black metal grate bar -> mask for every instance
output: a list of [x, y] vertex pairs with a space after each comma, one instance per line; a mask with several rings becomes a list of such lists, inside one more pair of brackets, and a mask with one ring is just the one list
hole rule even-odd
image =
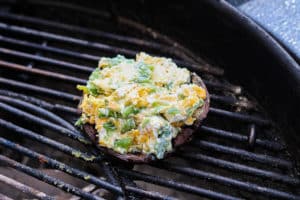
[[[139, 52], [130, 50], [124, 48], [120, 48], [112, 46], [94, 42], [78, 39], [66, 36], [59, 35], [46, 32], [40, 31], [35, 30], [17, 26], [5, 24], [6, 23], [0, 23], [0, 30], [2, 30], [19, 33], [44, 39], [58, 41], [58, 42], [67, 43], [73, 45], [77, 45], [83, 47], [96, 49], [107, 52], [115, 54], [123, 54], [127, 56], [133, 57]], [[209, 68], [206, 66], [192, 64], [188, 64], [182, 61], [178, 61], [177, 59], [173, 59], [176, 63], [182, 66], [188, 66], [194, 71], [200, 71], [216, 75], [219, 75], [223, 73], [218, 71], [218, 69], [213, 68]], [[75, 54], [72, 55], [75, 56]]]
[[168, 179], [164, 179], [160, 177], [156, 176], [149, 175], [144, 173], [141, 173], [136, 171], [132, 171], [121, 169], [119, 169], [120, 172], [126, 175], [134, 178], [138, 180], [146, 181], [152, 183], [173, 188], [178, 190], [185, 191], [196, 194], [206, 197], [214, 199], [235, 200], [239, 199], [239, 198], [224, 194], [215, 192], [210, 190], [205, 190], [201, 188], [197, 188], [197, 187], [186, 184], [180, 183], [179, 182]]
[[204, 163], [207, 163], [218, 167], [227, 169], [232, 171], [239, 172], [252, 175], [270, 179], [271, 180], [281, 182], [292, 185], [296, 186], [300, 184], [300, 183], [299, 179], [284, 175], [275, 172], [264, 170], [263, 170], [245, 165], [240, 164], [219, 159], [213, 157], [198, 153], [198, 154], [189, 153], [185, 152], [178, 152], [177, 155], [184, 157], [182, 158], [195, 159]]
[[[4, 156], [0, 155], [0, 160], [1, 162], [6, 164], [13, 168], [23, 172], [43, 181], [65, 191], [76, 195], [89, 200], [104, 200], [104, 199], [98, 196], [94, 195], [91, 194], [73, 186], [69, 184], [65, 183], [60, 180], [44, 174], [41, 172], [37, 170], [17, 162], [11, 159]], [[2, 139], [1, 137], [0, 140]]]
[[10, 70], [20, 71], [24, 73], [29, 73], [37, 75], [44, 76], [55, 79], [62, 80], [68, 82], [76, 83], [81, 84], [85, 84], [86, 82], [86, 80], [70, 76], [44, 70], [32, 68], [29, 68], [25, 66], [8, 62], [0, 60], [0, 66], [3, 68], [12, 69]]
[[11, 104], [18, 107], [18, 106], [24, 108], [51, 120], [72, 131], [77, 132], [80, 134], [76, 128], [65, 120], [58, 116], [50, 112], [45, 109], [38, 107], [26, 102], [16, 99], [13, 98], [0, 95], [0, 100], [9, 104]]
[[112, 17], [116, 19], [118, 24], [128, 27], [132, 28], [144, 34], [144, 35], [148, 35], [153, 39], [160, 42], [168, 45], [174, 48], [173, 51], [174, 55], [178, 56], [184, 59], [192, 62], [196, 61], [203, 64], [207, 65], [203, 60], [188, 49], [183, 46], [167, 36], [160, 33], [156, 31], [151, 28], [144, 25], [136, 22], [127, 18], [103, 11], [86, 8], [72, 4], [58, 2], [48, 1], [38, 2], [40, 1], [31, 1], [27, 3], [33, 6], [43, 6], [61, 8], [77, 12], [83, 13], [89, 16], [96, 16], [106, 20], [111, 19]]
[[54, 200], [55, 198], [50, 196], [27, 185], [25, 185], [15, 180], [5, 176], [1, 174], [0, 175], [0, 182], [1, 182], [12, 187], [16, 188], [18, 190], [22, 191], [24, 193], [29, 194], [33, 196], [38, 199], [45, 200]]
[[151, 42], [141, 39], [128, 36], [126, 36], [115, 34], [109, 32], [105, 32], [100, 30], [92, 30], [72, 25], [65, 24], [51, 21], [38, 18], [30, 17], [22, 15], [18, 15], [7, 13], [0, 13], [0, 17], [1, 17], [17, 21], [21, 21], [25, 23], [30, 23], [36, 25], [54, 28], [58, 28], [62, 30], [73, 32], [75, 32], [86, 35], [99, 37], [100, 38], [110, 39], [115, 41], [127, 43], [136, 45], [140, 46], [144, 46], [148, 48], [152, 48], [161, 51], [165, 51], [168, 53], [170, 53], [172, 49], [167, 46], [160, 43], [156, 43], [155, 41], [151, 41]]
[[[223, 138], [227, 138], [233, 140], [243, 142], [248, 142], [249, 138], [248, 136], [241, 135], [241, 134], [229, 131], [227, 131], [210, 127], [204, 125], [200, 127], [200, 131], [203, 132], [209, 133], [210, 135]], [[260, 139], [256, 139], [255, 144], [258, 146], [260, 146], [271, 150], [278, 151], [284, 150], [286, 148], [282, 144], [275, 142], [267, 140]]]
[[271, 125], [271, 121], [264, 119], [261, 118], [256, 116], [239, 113], [237, 113], [221, 109], [211, 107], [210, 109], [210, 113], [213, 114], [217, 115], [226, 116], [226, 117], [241, 121], [254, 123], [258, 125], [265, 126]]
[[16, 93], [6, 90], [1, 90], [0, 88], [0, 94], [3, 95], [20, 99], [24, 101], [31, 102], [29, 103], [34, 104], [51, 111], [60, 111], [65, 112], [71, 114], [75, 114], [75, 116], [78, 112], [77, 109], [63, 105], [59, 104], [52, 104], [48, 102], [32, 97], [24, 95], [20, 93]]
[[[19, 45], [29, 48], [27, 47], [32, 48], [39, 50], [41, 50], [62, 55], [64, 55], [80, 59], [84, 59], [95, 62], [99, 61], [100, 57], [94, 56], [93, 55], [80, 53], [73, 51], [57, 48], [34, 43], [25, 41], [23, 40], [19, 40], [3, 36], [0, 35], [0, 41], [8, 43], [14, 45]], [[221, 84], [217, 82], [215, 82], [205, 81], [208, 87], [218, 88], [219, 89], [231, 91], [237, 94], [241, 93], [241, 88], [238, 86], [234, 86], [227, 84]], [[11, 55], [13, 55], [24, 58], [29, 58], [34, 57], [30, 54], [24, 54], [24, 53], [8, 49], [4, 49], [3, 53]], [[61, 61], [50, 59], [50, 62], [55, 63], [60, 63], [63, 61]], [[84, 69], [78, 68], [78, 65], [76, 69], [84, 71], [88, 71], [91, 69], [82, 68]], [[49, 59], [35, 58], [40, 60], [41, 61], [45, 62], [49, 61]], [[71, 62], [69, 67], [72, 67], [73, 65]], [[185, 67], [190, 68], [189, 66], [185, 66]]]
[[13, 199], [1, 193], [0, 194], [0, 199], [3, 200], [13, 200]]
[[[275, 190], [271, 188], [263, 187], [259, 185], [247, 182], [241, 181], [226, 177], [214, 174], [209, 172], [191, 168], [189, 167], [183, 167], [169, 163], [164, 163], [162, 167], [169, 170], [182, 173], [189, 175], [193, 177], [198, 177], [203, 178], [209, 181], [215, 182], [219, 182], [219, 183], [231, 186], [235, 186], [237, 188], [248, 191], [258, 193], [262, 195], [265, 195], [269, 197], [289, 199], [295, 199], [299, 198], [298, 196], [277, 190]], [[159, 168], [162, 165], [158, 165]]]
[[32, 36], [49, 40], [53, 40], [61, 42], [68, 43], [74, 45], [78, 45], [82, 47], [85, 47], [92, 48], [105, 51], [116, 54], [122, 54], [128, 56], [133, 57], [139, 52], [133, 50], [125, 49], [113, 46], [100, 43], [96, 42], [91, 42], [86, 40], [74, 38], [73, 37], [65, 36], [47, 32], [41, 31], [36, 30], [13, 25], [9, 25], [4, 23], [0, 23], [0, 30], [3, 30], [16, 32]]
[[[82, 179], [98, 186], [119, 194], [122, 195], [122, 191], [121, 188], [101, 179], [96, 177], [93, 175], [82, 171], [71, 167], [63, 163], [53, 159], [46, 156], [33, 151], [20, 145], [16, 145], [16, 144], [10, 141], [0, 137], [0, 144], [6, 147], [14, 150], [25, 155], [37, 160], [41, 160], [42, 161], [46, 164], [53, 168], [60, 170], [64, 172]], [[171, 200], [176, 199], [171, 197], [159, 194], [160, 193], [150, 191], [146, 191], [136, 188], [134, 188], [130, 186], [126, 186], [126, 190], [141, 195], [143, 195], [148, 198], [155, 199], [162, 199]]]
[[215, 82], [204, 80], [205, 85], [208, 87], [215, 88], [219, 89], [223, 91], [228, 91], [232, 92], [237, 95], [242, 93], [242, 88], [239, 86], [232, 85], [226, 84], [225, 83], [221, 84], [217, 82]]
[[79, 132], [77, 131], [75, 132], [61, 126], [55, 124], [49, 121], [42, 119], [31, 114], [25, 112], [21, 110], [8, 105], [0, 102], [0, 109], [3, 110], [4, 110], [15, 115], [16, 116], [21, 117], [26, 120], [37, 124], [41, 126], [46, 127], [52, 130], [60, 133], [69, 137], [71, 137], [75, 139], [84, 144], [91, 144], [90, 140], [89, 140]]
[[[26, 23], [31, 23], [40, 26], [38, 27], [44, 26], [48, 27], [57, 28], [81, 34], [89, 35], [99, 37], [97, 38], [106, 37], [112, 39], [116, 41], [120, 41], [137, 45], [142, 46], [153, 48], [164, 53], [173, 54], [176, 56], [178, 55], [174, 52], [178, 49], [174, 49], [174, 45], [182, 50], [186, 50], [186, 49], [174, 41], [170, 41], [170, 39], [158, 33], [154, 33], [153, 29], [151, 34], [155, 34], [157, 36], [155, 37], [162, 36], [167, 45], [163, 45], [160, 41], [160, 43], [156, 43], [155, 41], [147, 41], [139, 38], [135, 38], [127, 36], [123, 36], [115, 34], [110, 33], [108, 34], [102, 31], [89, 29], [71, 25], [64, 24], [56, 22], [41, 19], [19, 15], [8, 13], [0, 13], [0, 17], [14, 20], [19, 22], [22, 21]], [[196, 65], [192, 63], [187, 63], [181, 60], [181, 61], [177, 60], [178, 64], [186, 66], [191, 66], [197, 69], [197, 68], [201, 67], [203, 71], [206, 71], [212, 74], [219, 75], [223, 75], [224, 71], [220, 68], [210, 66], [208, 67], [206, 63], [201, 59], [197, 58], [197, 62], [203, 66]], [[178, 57], [182, 57], [181, 55]], [[187, 53], [187, 51], [184, 52]]]
[[40, 44], [35, 43], [26, 41], [24, 40], [16, 39], [0, 35], [0, 41], [3, 42], [13, 45], [16, 45], [28, 48], [45, 51], [48, 52], [54, 53], [71, 57], [73, 58], [82, 59], [89, 61], [93, 61], [95, 62], [99, 61], [100, 57], [91, 55], [89, 54], [78, 53], [78, 52], [58, 48], [49, 46], [50, 45], [45, 46]]
[[91, 162], [91, 161], [95, 162], [102, 159], [101, 158], [101, 157], [88, 154], [88, 153], [80, 151], [77, 149], [73, 148], [61, 143], [48, 138], [29, 130], [16, 125], [5, 120], [0, 119], [0, 126], [12, 131], [16, 133], [31, 139], [47, 145], [57, 150], [59, 150], [74, 157], [87, 161]]
[[0, 83], [4, 85], [10, 86], [25, 90], [30, 91], [36, 92], [39, 94], [41, 94], [58, 98], [64, 99], [70, 101], [79, 101], [81, 97], [74, 95], [47, 88], [34, 85], [22, 82], [11, 80], [12, 79], [2, 78], [0, 76]]
[[218, 152], [231, 155], [236, 156], [244, 160], [248, 160], [258, 162], [263, 164], [270, 165], [275, 167], [288, 168], [292, 168], [293, 164], [292, 162], [262, 154], [253, 153], [245, 150], [231, 147], [222, 145], [207, 141], [201, 140], [195, 140], [190, 143], [198, 147], [212, 151]]
[[67, 68], [74, 70], [80, 70], [80, 71], [89, 73], [93, 71], [93, 70], [91, 67], [79, 65], [67, 62], [54, 59], [41, 56], [37, 55], [34, 55], [17, 51], [12, 50], [4, 48], [0, 48], [0, 53], [8, 55], [13, 55], [22, 58], [30, 59], [31, 60], [45, 63], [62, 67]]

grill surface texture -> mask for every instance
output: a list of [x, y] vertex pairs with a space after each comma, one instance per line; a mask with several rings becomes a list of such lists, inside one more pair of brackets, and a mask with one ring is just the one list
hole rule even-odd
[[[2, 174], [2, 168], [11, 168], [40, 180], [67, 193], [83, 199], [115, 199], [119, 198], [134, 199], [200, 199], [300, 199], [300, 183], [294, 161], [286, 150], [286, 145], [278, 132], [276, 127], [256, 101], [241, 87], [227, 81], [223, 69], [208, 64], [180, 45], [171, 45], [174, 41], [161, 34], [157, 36], [141, 32], [138, 22], [133, 30], [139, 34], [122, 31], [132, 23], [125, 18], [118, 28], [111, 25], [111, 21], [104, 12], [99, 17], [104, 30], [69, 24], [63, 22], [32, 15], [17, 9], [0, 10], [0, 131], [0, 182], [12, 187], [16, 191], [40, 199], [57, 199], [45, 191], [40, 191], [26, 183], [14, 179], [7, 174]], [[83, 133], [73, 126], [79, 115], [76, 108], [81, 98], [80, 92], [76, 91], [76, 84], [85, 84], [89, 74], [97, 65], [98, 60], [103, 56], [114, 56], [120, 53], [130, 58], [140, 51], [144, 51], [154, 55], [172, 57], [177, 64], [199, 74], [203, 79], [211, 95], [211, 106], [208, 117], [196, 132], [193, 141], [179, 149], [168, 159], [146, 165], [123, 164], [98, 151]], [[91, 184], [96, 187], [91, 191], [47, 174], [42, 169], [54, 169], [81, 180], [87, 185]], [[16, 198], [10, 195], [0, 189], [0, 199]], [[104, 189], [110, 195], [102, 196], [94, 192], [98, 188]], [[32, 2], [33, 9], [41, 8], [47, 4]], [[53, 8], [58, 7], [52, 1]]]

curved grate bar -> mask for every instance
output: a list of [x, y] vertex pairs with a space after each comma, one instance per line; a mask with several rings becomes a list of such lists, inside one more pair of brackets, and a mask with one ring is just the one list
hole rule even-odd
[[[15, 180], [5, 176], [1, 174], [0, 175], [0, 182], [4, 183], [5, 184], [15, 188], [23, 192], [24, 193], [29, 194], [33, 196], [38, 199], [43, 200], [55, 200], [55, 198], [48, 195], [29, 186], [19, 182]], [[0, 197], [1, 199], [1, 195]]]
[[47, 145], [51, 147], [61, 151], [72, 156], [76, 158], [80, 158], [82, 160], [90, 162], [95, 162], [103, 159], [101, 156], [97, 156], [91, 155], [88, 153], [80, 151], [77, 149], [73, 148], [61, 143], [48, 138], [32, 131], [21, 127], [10, 122], [2, 119], [0, 119], [0, 127], [3, 127], [16, 133], [31, 139]]
[[34, 92], [38, 92], [36, 93], [54, 97], [63, 99], [74, 102], [75, 101], [79, 101], [80, 99], [80, 97], [78, 96], [55, 90], [30, 84], [18, 81], [10, 80], [12, 79], [2, 78], [0, 76], [0, 82], [1, 84], [13, 87], [24, 90]]
[[288, 168], [292, 168], [293, 164], [292, 162], [278, 158], [266, 155], [254, 153], [241, 149], [226, 146], [207, 141], [200, 140], [195, 141], [194, 139], [191, 144], [201, 148], [218, 152], [225, 154], [233, 155], [238, 157], [244, 160], [248, 160], [258, 162], [263, 164], [270, 165], [275, 167]]
[[60, 126], [48, 121], [37, 117], [21, 110], [0, 102], [0, 109], [4, 110], [22, 118], [25, 120], [33, 122], [41, 126], [46, 127], [54, 131], [56, 131], [62, 134], [75, 139], [84, 144], [91, 144], [90, 140], [89, 140], [84, 136], [83, 136], [81, 132], [76, 131], [72, 131], [61, 126]]
[[273, 181], [276, 181], [288, 184], [295, 186], [300, 185], [300, 180], [296, 178], [270, 171], [260, 169], [241, 164], [236, 163], [216, 158], [202, 154], [198, 153], [197, 154], [193, 153], [182, 152], [178, 152], [177, 155], [186, 158], [201, 161], [201, 162], [209, 164], [222, 168], [237, 172], [239, 172], [259, 177], [267, 178]]
[[59, 111], [66, 112], [72, 114], [78, 114], [78, 110], [72, 107], [65, 106], [60, 104], [52, 104], [48, 102], [29, 96], [20, 93], [16, 93], [11, 91], [5, 90], [1, 90], [0, 88], [0, 94], [3, 95], [10, 97], [12, 97], [26, 101], [30, 103], [46, 109], [53, 111]]
[[43, 181], [58, 188], [81, 197], [85, 199], [92, 200], [104, 200], [104, 199], [98, 196], [93, 195], [80, 189], [62, 181], [56, 178], [46, 175], [43, 173], [37, 170], [17, 162], [13, 160], [2, 155], [0, 155], [0, 160], [1, 162], [6, 164], [13, 168], [23, 172]]
[[146, 174], [135, 171], [131, 171], [122, 169], [119, 169], [120, 173], [121, 173], [134, 178], [138, 180], [146, 181], [152, 183], [164, 186], [173, 188], [177, 190], [185, 191], [196, 194], [206, 197], [214, 199], [238, 200], [239, 198], [228, 195], [227, 195], [210, 190], [207, 190], [190, 185], [178, 182], [168, 179], [164, 179], [160, 177]]
[[75, 132], [77, 132], [78, 135], [81, 134], [75, 127], [65, 120], [58, 116], [48, 111], [47, 110], [29, 103], [16, 99], [0, 95], [0, 101], [2, 101], [15, 106], [24, 108], [42, 116], [51, 120], [72, 131]]

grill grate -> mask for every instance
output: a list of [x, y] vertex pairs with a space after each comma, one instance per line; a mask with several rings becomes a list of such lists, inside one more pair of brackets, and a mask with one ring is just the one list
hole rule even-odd
[[[245, 99], [245, 93], [240, 87], [228, 83], [222, 76], [223, 70], [216, 67], [210, 67], [204, 64], [187, 64], [179, 54], [172, 55], [172, 50], [166, 42], [152, 41], [103, 31], [88, 29], [47, 20], [10, 13], [0, 12], [0, 59], [1, 73], [0, 106], [1, 114], [0, 125], [3, 129], [0, 139], [1, 152], [0, 159], [3, 164], [41, 180], [60, 189], [85, 199], [102, 199], [101, 197], [43, 173], [35, 167], [22, 162], [4, 150], [10, 149], [19, 154], [38, 161], [47, 167], [59, 170], [109, 191], [118, 196], [126, 196], [131, 199], [144, 197], [154, 199], [175, 199], [181, 196], [146, 190], [138, 181], [149, 183], [189, 194], [193, 197], [199, 196], [214, 199], [270, 198], [299, 199], [299, 180], [295, 175], [293, 162], [289, 158], [283, 142], [279, 137], [271, 121], [267, 119], [257, 107], [255, 101]], [[156, 55], [176, 56], [175, 62], [201, 74], [211, 93], [212, 105], [208, 118], [200, 129], [200, 134], [188, 145], [177, 151], [175, 155], [165, 161], [142, 166], [143, 170], [138, 170], [140, 166], [123, 166], [117, 163], [110, 163], [105, 155], [99, 154], [89, 143], [85, 136], [71, 125], [77, 117], [76, 106], [81, 98], [75, 88], [75, 84], [84, 84], [88, 75], [93, 69], [99, 59], [98, 55], [112, 55], [119, 53], [128, 56], [135, 56], [136, 50], [128, 49], [127, 44], [136, 46], [145, 51], [153, 51]], [[102, 169], [106, 179], [99, 177], [96, 172], [90, 172], [76, 162]], [[22, 142], [26, 139], [45, 145], [41, 153], [32, 146]], [[50, 199], [55, 198], [42, 193], [38, 196], [32, 193], [40, 192], [28, 186], [27, 192], [41, 199]], [[72, 162], [54, 156], [53, 150], [72, 156]], [[112, 40], [117, 46], [99, 42], [100, 38]], [[176, 180], [176, 176], [166, 176], [166, 172], [182, 176], [183, 180]], [[15, 182], [9, 182], [18, 189], [25, 188], [22, 184]], [[164, 171], [159, 175], [154, 175], [151, 170]], [[0, 182], [11, 179], [1, 175]], [[56, 136], [45, 134], [51, 130]], [[61, 141], [55, 137], [73, 140]], [[193, 182], [186, 183], [190, 176]], [[90, 37], [97, 38], [86, 40]]]

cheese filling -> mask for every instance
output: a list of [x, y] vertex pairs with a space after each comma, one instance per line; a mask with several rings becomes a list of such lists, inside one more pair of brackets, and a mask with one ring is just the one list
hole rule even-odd
[[90, 76], [86, 86], [78, 85], [77, 88], [83, 91], [83, 99], [80, 105], [82, 114], [76, 125], [80, 126], [86, 123], [94, 125], [98, 135], [98, 141], [100, 146], [112, 149], [122, 154], [129, 153], [134, 153], [153, 154], [159, 159], [163, 158], [166, 153], [172, 151], [172, 139], [176, 137], [184, 125], [192, 125], [195, 120], [195, 112], [198, 108], [202, 107], [206, 98], [206, 90], [199, 86], [191, 83], [191, 74], [187, 69], [178, 67], [171, 59], [160, 57], [153, 57], [145, 53], [141, 53], [136, 55], [136, 59], [128, 59], [123, 56], [119, 55], [113, 58], [103, 58], [99, 61], [99, 65]]

